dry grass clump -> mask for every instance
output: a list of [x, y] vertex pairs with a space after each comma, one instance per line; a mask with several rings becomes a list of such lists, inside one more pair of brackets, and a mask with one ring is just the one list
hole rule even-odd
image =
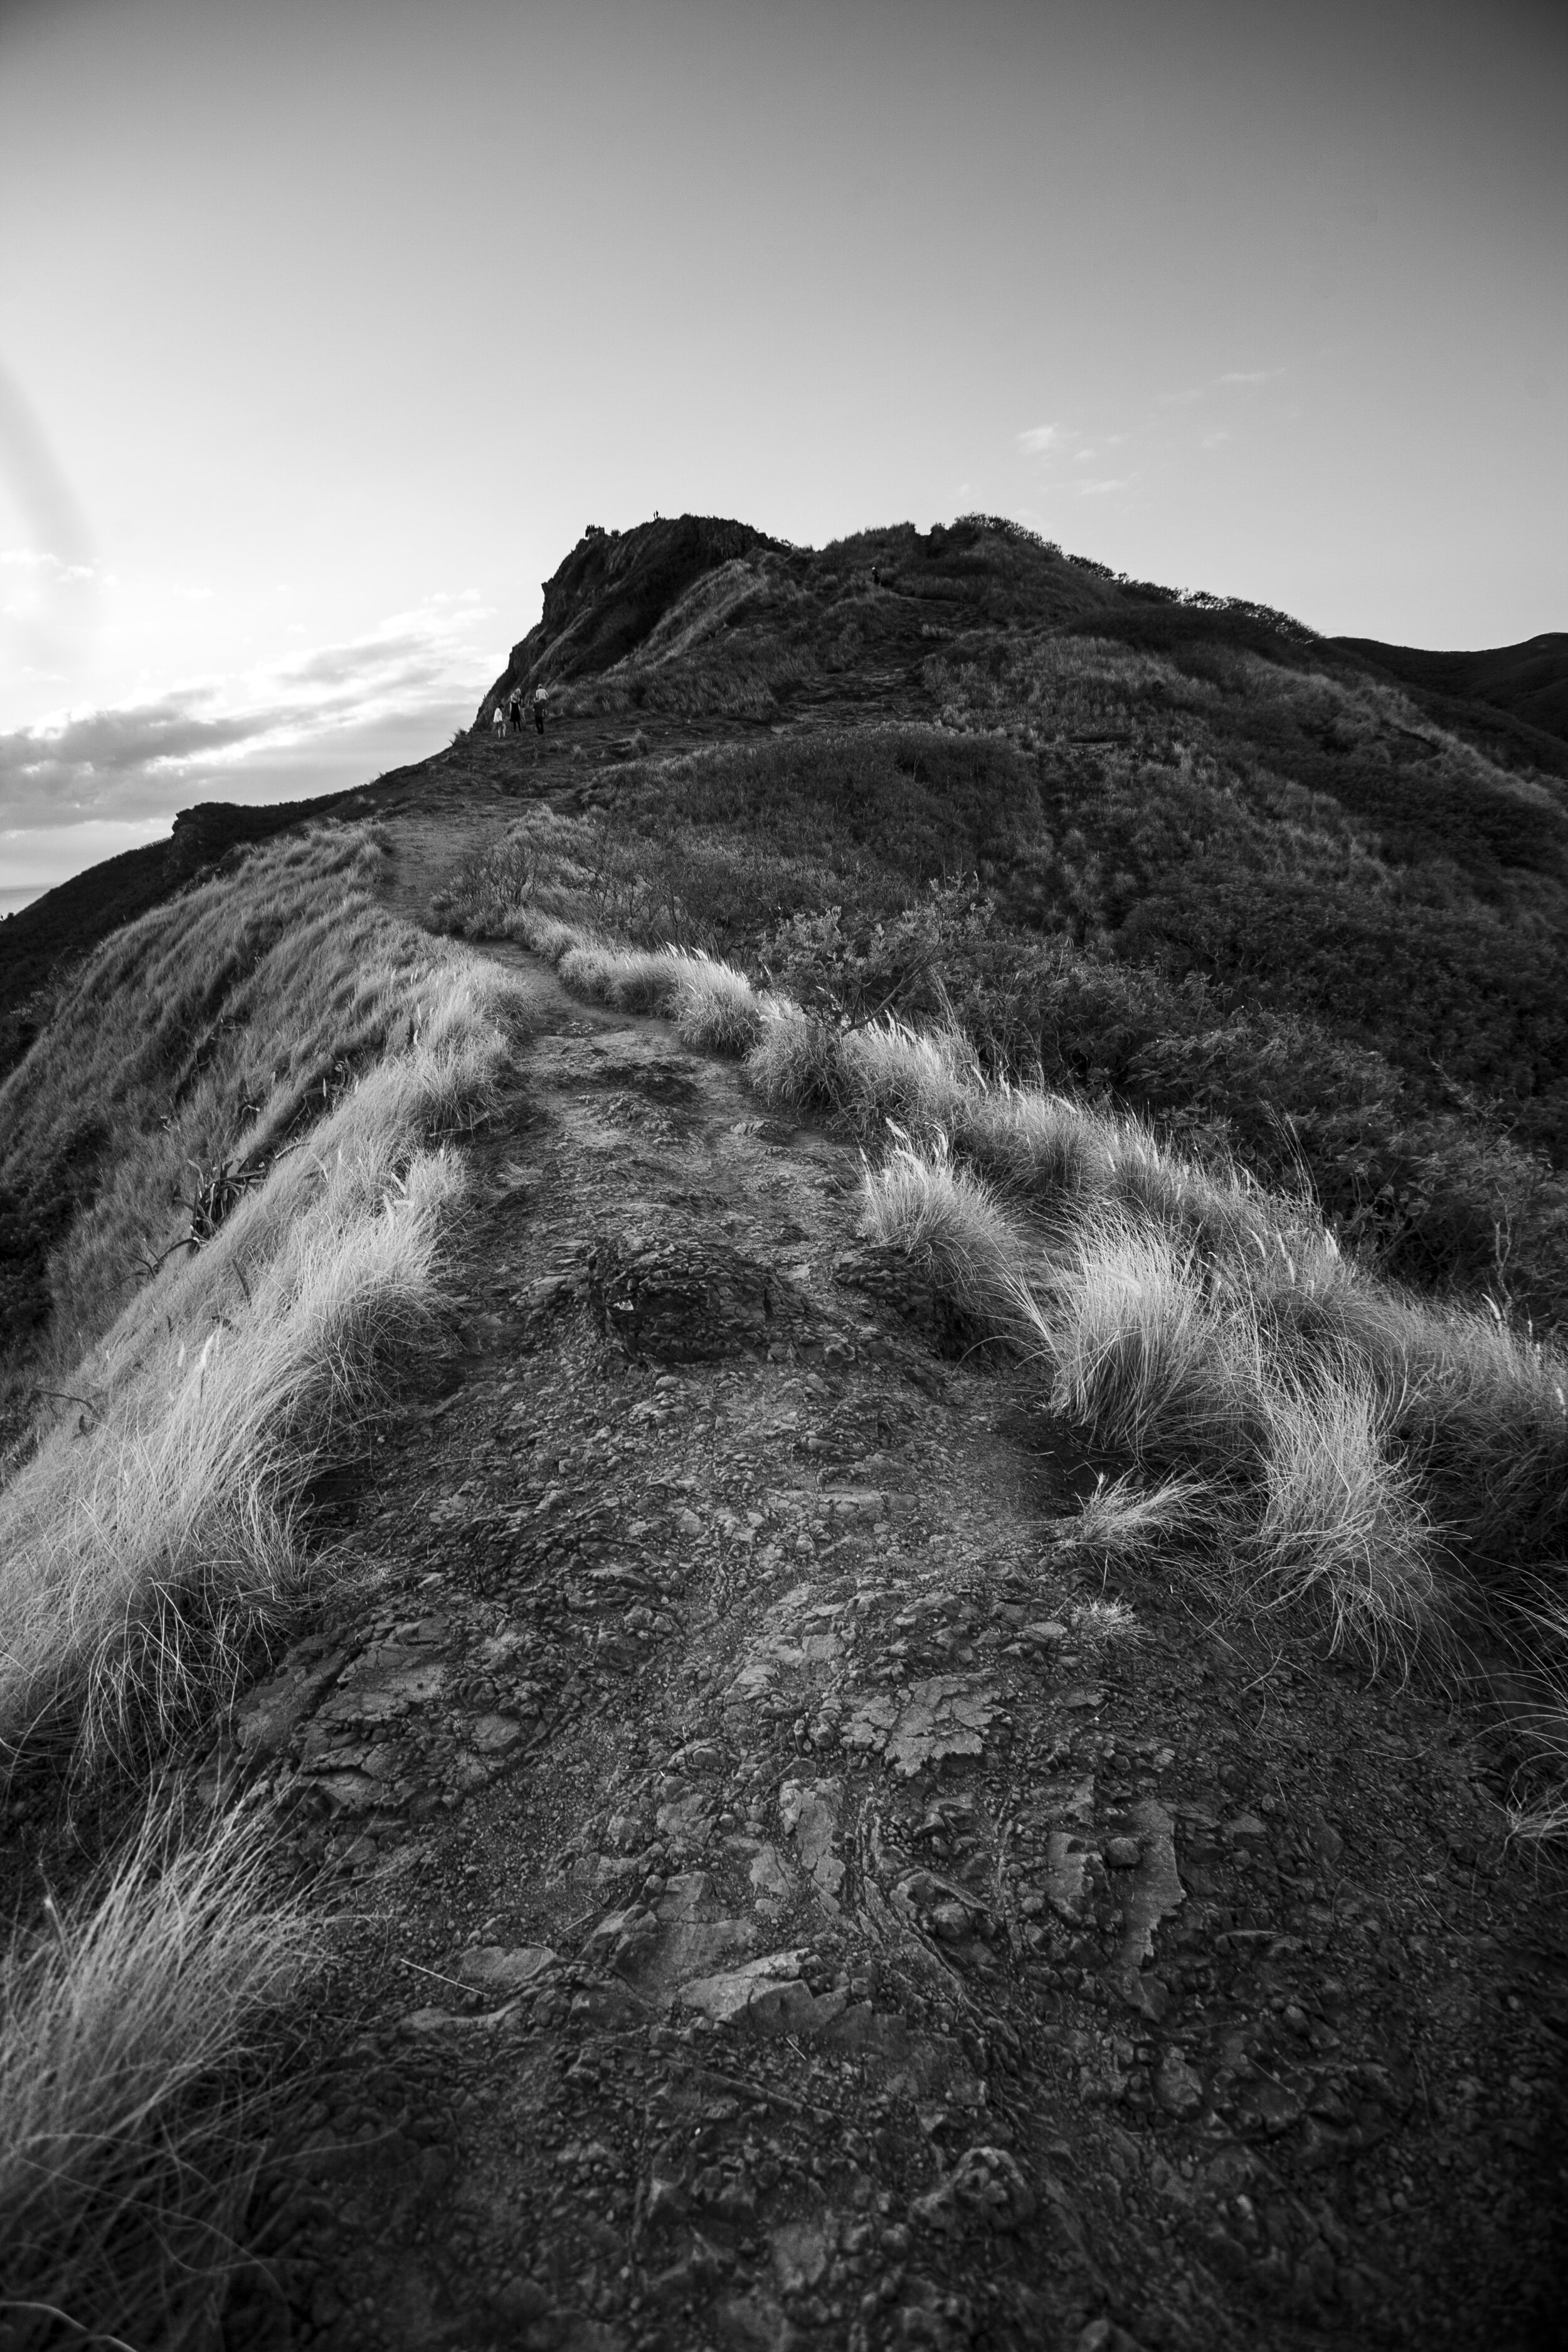
[[0, 1496], [0, 1751], [13, 1759], [40, 1743], [68, 1748], [79, 1769], [157, 1749], [241, 1674], [253, 1637], [290, 1594], [304, 1569], [291, 1518], [295, 1496], [321, 1462], [345, 1444], [376, 1402], [390, 1360], [415, 1339], [435, 1299], [441, 1225], [461, 1186], [458, 1162], [432, 1141], [481, 1112], [507, 1047], [504, 977], [447, 948], [421, 973], [395, 919], [376, 908], [378, 928], [349, 923], [360, 968], [341, 971], [332, 929], [312, 925], [318, 986], [298, 975], [302, 992], [352, 1006], [379, 995], [383, 1027], [399, 1040], [292, 1149], [279, 1152], [200, 1250], [169, 1257], [62, 1381], [89, 1412], [40, 1429], [36, 1450]]
[[[940, 1035], [926, 1055], [885, 1034], [869, 1054], [856, 1035], [833, 1040], [839, 1073], [858, 1057], [867, 1079], [860, 1098], [921, 1118], [944, 1098], [951, 1107], [867, 1172], [864, 1225], [921, 1256], [972, 1315], [1049, 1370], [1052, 1407], [1170, 1480], [1143, 1507], [1131, 1484], [1107, 1487], [1085, 1510], [1081, 1539], [1131, 1552], [1205, 1522], [1250, 1605], [1305, 1604], [1323, 1613], [1331, 1647], [1352, 1647], [1374, 1661], [1482, 1662], [1494, 1692], [1508, 1685], [1512, 1728], [1568, 1762], [1568, 1580], [1560, 1565], [1568, 1536], [1568, 1367], [1538, 1343], [1507, 1328], [1498, 1309], [1414, 1301], [1345, 1262], [1312, 1206], [1166, 1154], [1138, 1122], [983, 1082]], [[798, 1081], [788, 1053], [775, 1049], [764, 1076], [782, 1087]], [[798, 1041], [804, 1018], [792, 1009], [775, 1025]]]
[[673, 960], [667, 950], [639, 950], [594, 943], [570, 945], [558, 961], [557, 968], [563, 984], [574, 993], [624, 1011], [647, 1013], [665, 1010], [676, 987]]
[[760, 1027], [756, 1041], [746, 1056], [745, 1076], [755, 1092], [770, 1106], [803, 1112], [836, 1112], [843, 1101], [838, 1034], [830, 1024], [782, 995], [767, 993], [760, 1001]]
[[1074, 1635], [1080, 1647], [1095, 1657], [1113, 1647], [1135, 1648], [1142, 1646], [1149, 1636], [1130, 1604], [1118, 1597], [1101, 1594], [1075, 1605], [1069, 1612]]
[[1027, 1196], [1037, 1212], [1047, 1215], [1103, 1194], [1109, 1189], [1112, 1164], [1103, 1119], [1061, 1095], [1003, 1085], [967, 1090], [956, 1111], [952, 1127], [967, 1157], [1010, 1190]]
[[682, 1041], [695, 1050], [738, 1056], [749, 1054], [758, 1040], [762, 1027], [761, 1003], [749, 979], [736, 968], [715, 958], [683, 950], [670, 950], [677, 969], [671, 1008]]
[[739, 1056], [749, 1053], [762, 1031], [762, 1003], [744, 972], [706, 953], [675, 947], [639, 950], [613, 945], [555, 916], [523, 908], [508, 926], [510, 934], [556, 965], [563, 983], [575, 994], [629, 1012], [671, 1013], [684, 1043], [698, 1050]]
[[1054, 1256], [1041, 1294], [1024, 1303], [1027, 1327], [1040, 1344], [1054, 1373], [1057, 1409], [1141, 1459], [1194, 1464], [1223, 1478], [1251, 1461], [1258, 1449], [1261, 1370], [1255, 1326], [1230, 1302], [1216, 1302], [1202, 1277], [1194, 1244], [1102, 1206], [1085, 1218], [1066, 1249]]
[[1132, 1559], [1142, 1558], [1171, 1538], [1193, 1534], [1212, 1526], [1215, 1517], [1213, 1494], [1202, 1479], [1186, 1474], [1168, 1476], [1151, 1487], [1125, 1472], [1111, 1479], [1101, 1474], [1074, 1521], [1067, 1528], [1061, 1539], [1072, 1549], [1087, 1549], [1112, 1557]]
[[152, 1812], [127, 1848], [67, 1909], [48, 1906], [41, 1928], [15, 1936], [0, 1967], [0, 2313], [5, 2344], [20, 2352], [68, 2341], [181, 2347], [212, 2340], [261, 2147], [258, 2130], [256, 2042], [314, 1958], [315, 1934], [301, 1909], [277, 1898], [252, 1822], [236, 1815], [184, 1846], [174, 1823]]
[[558, 916], [528, 905], [510, 909], [503, 924], [497, 927], [496, 935], [510, 938], [558, 966], [564, 954], [578, 947], [595, 944], [581, 928]]
[[891, 1014], [842, 1034], [838, 1039], [841, 1107], [862, 1132], [869, 1133], [879, 1121], [889, 1121], [917, 1138], [954, 1133], [978, 1075], [972, 1048], [954, 1030], [919, 1031]]
[[1262, 1506], [1252, 1538], [1252, 1552], [1273, 1596], [1321, 1603], [1329, 1619], [1331, 1649], [1353, 1646], [1379, 1660], [1392, 1654], [1407, 1664], [1421, 1640], [1439, 1637], [1447, 1617], [1433, 1558], [1431, 1519], [1411, 1465], [1394, 1455], [1390, 1408], [1365, 1367], [1343, 1360], [1318, 1362], [1307, 1370], [1278, 1367], [1267, 1393]]
[[445, 1153], [419, 1152], [398, 1176], [389, 1155], [338, 1156], [331, 1121], [321, 1139], [332, 1157], [282, 1191], [312, 1198], [248, 1202], [197, 1264], [160, 1286], [165, 1328], [141, 1313], [126, 1318], [91, 1367], [112, 1394], [87, 1436], [57, 1428], [0, 1499], [1, 1744], [13, 1759], [37, 1741], [68, 1743], [82, 1768], [163, 1746], [238, 1679], [253, 1643], [307, 1572], [290, 1520], [290, 1501], [322, 1459], [342, 1449], [375, 1397], [380, 1373], [434, 1307], [440, 1222], [460, 1186], [457, 1164]]
[[1015, 1318], [1026, 1239], [983, 1181], [955, 1163], [943, 1147], [921, 1150], [905, 1143], [867, 1183], [863, 1228], [875, 1242], [900, 1246], [927, 1267], [941, 1286], [966, 1312], [992, 1329], [1007, 1328]]

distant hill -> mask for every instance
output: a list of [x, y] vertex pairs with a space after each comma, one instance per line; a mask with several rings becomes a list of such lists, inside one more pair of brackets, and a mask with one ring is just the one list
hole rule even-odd
[[32, 1010], [40, 990], [61, 966], [83, 955], [121, 926], [163, 901], [235, 846], [270, 837], [334, 810], [353, 794], [337, 793], [315, 799], [258, 807], [205, 803], [175, 815], [171, 838], [125, 852], [83, 870], [0, 922], [0, 1076], [22, 1056], [36, 1032]]
[[1450, 709], [1463, 724], [1467, 710], [1472, 721], [1479, 717], [1474, 706], [1489, 705], [1536, 736], [1550, 736], [1568, 744], [1568, 633], [1552, 631], [1513, 646], [1475, 652], [1436, 652], [1342, 636], [1329, 642], [1367, 664], [1374, 671], [1400, 681], [1430, 703]]
[[1491, 703], [1542, 731], [1568, 738], [1568, 632], [1544, 633], [1515, 646], [1474, 652], [1434, 652], [1347, 636], [1330, 642], [1365, 657], [1369, 663], [1410, 684], [1456, 701], [1477, 700]]

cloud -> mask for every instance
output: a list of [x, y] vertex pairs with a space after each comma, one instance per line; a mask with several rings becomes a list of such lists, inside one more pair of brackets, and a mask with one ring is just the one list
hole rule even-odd
[[1060, 448], [1064, 443], [1078, 438], [1078, 435], [1067, 432], [1058, 425], [1047, 424], [1019, 433], [1016, 437], [1016, 446], [1020, 455], [1027, 457], [1041, 457]]
[[1159, 406], [1188, 405], [1202, 401], [1216, 391], [1226, 389], [1255, 389], [1283, 377], [1287, 372], [1283, 366], [1266, 369], [1226, 371], [1209, 379], [1201, 386], [1155, 395], [1155, 404]]
[[363, 636], [291, 655], [247, 676], [187, 680], [132, 704], [60, 714], [0, 737], [0, 824], [9, 829], [170, 817], [176, 807], [205, 798], [274, 799], [344, 789], [374, 772], [373, 759], [392, 751], [392, 765], [429, 752], [468, 716], [498, 661], [480, 640], [478, 625], [489, 617], [472, 596], [437, 598], [417, 612], [395, 615]]
[[1098, 496], [1123, 490], [1131, 488], [1137, 477], [1098, 478], [1082, 481], [1075, 485], [1078, 496]]

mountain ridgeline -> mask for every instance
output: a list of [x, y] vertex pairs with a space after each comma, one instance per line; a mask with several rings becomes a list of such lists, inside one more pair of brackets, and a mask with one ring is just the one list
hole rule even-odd
[[474, 749], [511, 688], [549, 688], [552, 750], [574, 753], [574, 804], [596, 809], [621, 928], [649, 943], [670, 937], [763, 964], [800, 994], [853, 1021], [879, 1004], [961, 1019], [994, 1068], [1105, 1092], [1141, 1108], [1198, 1150], [1230, 1149], [1269, 1182], [1311, 1181], [1345, 1240], [1403, 1278], [1475, 1287], [1551, 1320], [1568, 1302], [1568, 635], [1468, 656], [1321, 636], [1270, 608], [1127, 580], [994, 518], [866, 532], [816, 551], [782, 545], [733, 522], [686, 516], [619, 534], [591, 529], [544, 589], [544, 610], [479, 708]]
[[[816, 551], [789, 546], [735, 520], [683, 515], [617, 533], [591, 527], [543, 588], [543, 611], [452, 747], [352, 793], [281, 809], [203, 807], [178, 819], [174, 840], [93, 867], [0, 925], [0, 1073], [25, 1052], [68, 974], [103, 937], [265, 833], [349, 814], [449, 817], [453, 858], [489, 824], [498, 840], [521, 798], [591, 825], [573, 913], [640, 945], [695, 944], [770, 976], [828, 1018], [857, 1022], [879, 1008], [962, 1024], [994, 1074], [1033, 1076], [1137, 1108], [1189, 1151], [1234, 1156], [1268, 1183], [1312, 1186], [1346, 1244], [1397, 1279], [1475, 1292], [1550, 1324], [1568, 1313], [1568, 635], [1467, 655], [1321, 636], [1271, 608], [1126, 579], [995, 518], [867, 531]], [[0, 1228], [39, 1233], [37, 1193], [68, 1221], [99, 1180], [86, 1145], [65, 1164], [0, 1181]], [[497, 704], [546, 688], [546, 735], [493, 735]]]

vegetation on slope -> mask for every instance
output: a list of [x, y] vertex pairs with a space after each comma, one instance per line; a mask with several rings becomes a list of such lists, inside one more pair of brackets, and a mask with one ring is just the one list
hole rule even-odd
[[[1502, 872], [1495, 905], [1447, 866], [1455, 905], [1410, 886], [1321, 795], [1241, 787], [1193, 757], [1097, 767], [1072, 801], [1058, 772], [1047, 807], [1047, 759], [1004, 734], [907, 725], [821, 731], [618, 766], [605, 776], [605, 805], [592, 818], [559, 819], [535, 809], [453, 882], [445, 918], [457, 929], [505, 930], [510, 908], [557, 908], [640, 943], [700, 946], [773, 973], [802, 1001], [852, 1020], [885, 1003], [931, 1017], [951, 1009], [994, 1071], [1103, 1092], [1180, 1131], [1185, 1149], [1235, 1154], [1265, 1181], [1295, 1184], [1304, 1168], [1343, 1244], [1405, 1281], [1476, 1288], [1550, 1321], [1568, 1299], [1568, 1196], [1558, 1171], [1563, 1042], [1550, 979], [1563, 960], [1554, 919], [1541, 914], [1531, 963], [1528, 901], [1561, 886]], [[1505, 1099], [1486, 1078], [1507, 1067], [1535, 1092]]]
[[1153, 1527], [1197, 1539], [1187, 1567], [1224, 1607], [1309, 1606], [1322, 1618], [1329, 1647], [1453, 1680], [1493, 1702], [1535, 1773], [1521, 1826], [1557, 1828], [1568, 1747], [1568, 1597], [1561, 1562], [1568, 1524], [1568, 1358], [1509, 1327], [1497, 1308], [1417, 1298], [1348, 1259], [1310, 1197], [1267, 1191], [1236, 1162], [1183, 1156], [1127, 1112], [985, 1076], [971, 1041], [951, 1025], [920, 1031], [890, 1014], [847, 1025], [749, 984], [734, 967], [681, 950], [622, 949], [525, 905], [510, 926], [584, 995], [631, 1010], [667, 1009], [692, 1045], [744, 1055], [749, 1081], [770, 1107], [837, 1119], [866, 1144], [865, 1230], [921, 1260], [976, 1332], [998, 1338], [1041, 1368], [1044, 1405], [1142, 1474], [1100, 1498], [1100, 1539], [1137, 1549]]
[[300, 1905], [279, 1900], [247, 1816], [230, 1816], [184, 1842], [174, 1819], [152, 1811], [110, 1862], [36, 1928], [15, 1934], [0, 1978], [0, 2302], [6, 2344], [19, 2351], [79, 2341], [169, 2346], [210, 2343], [235, 2263], [245, 2207], [273, 2116], [258, 2095], [258, 2053], [315, 1955], [317, 1933]]
[[[14, 1345], [14, 1393], [42, 1366], [62, 1394], [39, 1399], [0, 1496], [0, 1749], [9, 1776], [43, 1768], [122, 1791], [212, 1721], [312, 1571], [296, 1507], [313, 1473], [357, 1435], [437, 1297], [443, 1224], [461, 1192], [459, 1166], [442, 1140], [482, 1113], [507, 1045], [505, 980], [385, 914], [372, 890], [380, 852], [369, 834], [335, 831], [275, 844], [121, 930], [79, 972], [0, 1097], [8, 1182], [26, 1199], [80, 1168], [80, 1137], [95, 1139], [89, 1181], [70, 1191], [38, 1284], [42, 1308]], [[235, 2105], [255, 2038], [306, 1954], [301, 1920], [271, 1896], [268, 1858], [244, 1828], [198, 1812], [178, 1822], [156, 1809], [63, 1908], [16, 1923], [0, 1982], [0, 2283], [23, 2342], [155, 2328], [171, 2344], [211, 2324], [257, 2144]]]
[[121, 854], [85, 869], [0, 921], [0, 1076], [16, 1065], [48, 1019], [53, 995], [80, 961], [118, 928], [167, 900], [231, 852], [324, 816], [352, 796], [335, 793], [314, 800], [255, 807], [207, 803], [176, 814], [170, 838]]

